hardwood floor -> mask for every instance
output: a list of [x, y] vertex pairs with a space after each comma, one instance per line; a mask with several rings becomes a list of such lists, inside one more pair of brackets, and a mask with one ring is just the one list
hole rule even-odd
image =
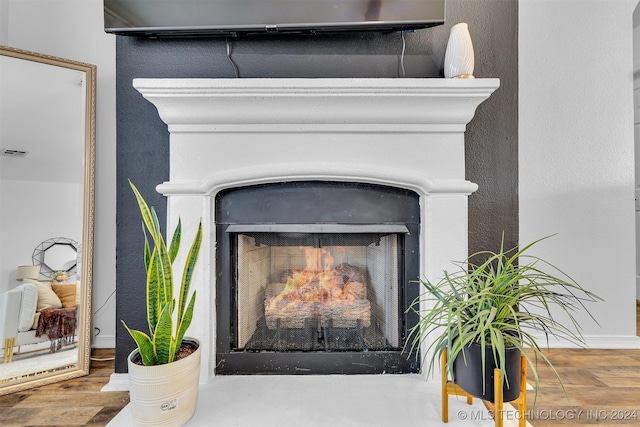
[[565, 388], [565, 392], [554, 374], [549, 368], [538, 368], [540, 387], [536, 403], [533, 390], [527, 393], [527, 418], [534, 427], [551, 427], [569, 425], [595, 425], [606, 426], [629, 425], [640, 425], [640, 350], [561, 349], [552, 349], [546, 353], [560, 376]]
[[[104, 361], [92, 360], [89, 376], [78, 378], [0, 397], [0, 426], [90, 426], [95, 427], [104, 426], [129, 402], [129, 392], [100, 392], [101, 388], [108, 383], [114, 368], [114, 362], [110, 360]], [[92, 352], [92, 359], [113, 359], [114, 351], [109, 349], [97, 349]]]
[[[564, 382], [566, 396], [554, 374], [548, 368], [539, 368], [541, 387], [534, 407], [534, 393], [530, 390], [527, 401], [527, 416], [533, 427], [559, 427], [569, 425], [597, 425], [603, 427], [625, 425], [640, 425], [640, 350], [562, 349], [553, 349], [546, 352]], [[113, 361], [92, 361], [89, 376], [0, 397], [0, 426], [105, 426], [129, 401], [128, 392], [100, 392], [101, 388], [108, 382], [114, 366]], [[105, 359], [113, 357], [113, 350], [98, 349], [93, 351], [92, 358]], [[637, 331], [640, 336], [640, 304], [637, 304]]]
[[[571, 425], [592, 425], [607, 426], [630, 425], [640, 426], [640, 350], [564, 349], [551, 349], [545, 353], [556, 368], [565, 388], [565, 392], [554, 374], [549, 368], [539, 368], [540, 386], [537, 401], [534, 406], [534, 391], [527, 392], [527, 418], [534, 427], [551, 427]], [[637, 333], [640, 337], [640, 303], [637, 303]]]

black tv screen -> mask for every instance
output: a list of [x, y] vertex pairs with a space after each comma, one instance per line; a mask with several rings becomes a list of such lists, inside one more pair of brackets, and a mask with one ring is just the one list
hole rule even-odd
[[421, 29], [444, 23], [445, 13], [445, 0], [104, 0], [104, 23], [106, 32], [117, 34], [154, 37], [171, 36], [228, 36], [271, 33], [300, 33], [313, 34], [321, 32], [356, 31], [388, 31]]

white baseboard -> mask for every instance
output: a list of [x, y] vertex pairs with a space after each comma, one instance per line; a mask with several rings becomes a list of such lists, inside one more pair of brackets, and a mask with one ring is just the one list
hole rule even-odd
[[585, 337], [588, 348], [615, 349], [640, 349], [640, 337], [636, 336], [614, 336], [612, 337]]
[[129, 391], [129, 385], [128, 374], [124, 373], [115, 373], [111, 374], [109, 383], [107, 383], [100, 391]]
[[103, 335], [93, 336], [91, 348], [115, 348], [115, 335]]
[[[636, 336], [584, 336], [585, 348], [600, 349], [640, 349], [640, 337]], [[548, 346], [550, 348], [582, 348], [578, 345], [565, 341], [561, 341], [550, 336]], [[538, 345], [542, 348], [547, 348], [547, 343], [546, 338], [540, 335], [537, 339]]]

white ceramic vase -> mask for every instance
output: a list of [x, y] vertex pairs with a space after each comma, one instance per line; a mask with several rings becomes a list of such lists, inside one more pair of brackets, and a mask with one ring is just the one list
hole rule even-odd
[[182, 426], [191, 418], [195, 411], [198, 393], [201, 352], [201, 347], [198, 340], [184, 337], [184, 340], [198, 345], [198, 349], [187, 357], [168, 364], [151, 366], [143, 366], [132, 363], [132, 359], [137, 356], [138, 350], [131, 352], [128, 358], [128, 371], [130, 390], [130, 401], [131, 413], [136, 425], [165, 427]]
[[458, 23], [451, 28], [448, 42], [445, 54], [444, 67], [444, 73], [446, 78], [473, 78], [474, 68], [475, 63], [473, 46], [467, 23]]

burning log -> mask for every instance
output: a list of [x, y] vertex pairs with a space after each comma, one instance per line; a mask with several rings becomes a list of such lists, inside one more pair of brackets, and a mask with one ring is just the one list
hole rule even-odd
[[321, 319], [322, 327], [332, 322], [333, 327], [354, 328], [359, 326], [368, 327], [371, 323], [371, 314], [370, 303], [366, 298], [366, 288], [359, 267], [344, 263], [333, 266], [334, 259], [327, 250], [320, 248], [304, 248], [306, 263], [306, 268], [300, 270], [288, 269], [280, 275], [284, 284], [270, 284], [265, 291], [265, 317], [268, 329], [285, 328], [303, 328]]
[[360, 270], [359, 267], [355, 266], [345, 263], [341, 263], [334, 268], [336, 272], [343, 276], [344, 283], [351, 281], [362, 282], [362, 278], [360, 274]]
[[285, 328], [303, 328], [313, 324], [319, 319], [322, 326], [329, 326], [343, 328], [353, 328], [358, 327], [358, 319], [360, 322], [359, 326], [365, 328], [371, 326], [371, 313], [370, 300], [356, 300], [350, 301], [340, 300], [321, 303], [315, 302], [276, 300], [265, 300], [265, 317], [268, 329]]
[[367, 300], [343, 301], [339, 301], [329, 302], [321, 305], [320, 309], [322, 326], [329, 326], [339, 328], [354, 328], [360, 326], [364, 328], [371, 326], [371, 313], [370, 302]]
[[285, 294], [281, 284], [272, 284], [267, 287], [264, 305], [266, 322], [269, 329], [277, 329], [279, 320], [279, 328], [305, 328], [305, 319], [308, 319], [308, 325], [320, 319], [323, 327], [329, 325], [329, 319], [333, 319], [333, 327], [357, 328], [357, 320], [361, 320], [360, 327], [369, 327], [371, 323], [371, 314], [370, 301], [364, 298], [366, 287], [362, 282], [349, 282], [341, 289], [336, 287], [322, 297], [318, 284], [299, 287], [296, 291]]
[[265, 301], [265, 317], [268, 329], [287, 328], [303, 328], [313, 324], [314, 321], [317, 321], [319, 311], [318, 307], [318, 303], [313, 303], [302, 301], [290, 301], [282, 300], [276, 301], [273, 299], [269, 301]]
[[342, 289], [343, 300], [366, 300], [366, 288], [363, 282], [351, 281], [346, 283]]

